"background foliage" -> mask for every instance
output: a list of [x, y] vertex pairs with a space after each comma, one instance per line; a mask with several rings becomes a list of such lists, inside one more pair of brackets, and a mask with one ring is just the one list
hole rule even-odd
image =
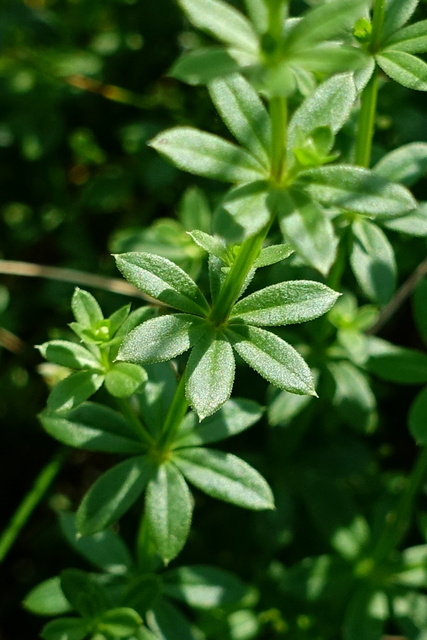
[[[206, 192], [208, 206], [213, 207], [223, 192], [221, 185], [177, 171], [145, 144], [162, 129], [184, 124], [228, 136], [204, 88], [189, 87], [164, 75], [180, 53], [204, 43], [206, 37], [194, 31], [171, 0], [5, 0], [0, 10], [0, 155], [1, 209], [0, 258], [75, 269], [117, 278], [111, 252], [156, 249], [202, 280], [205, 276], [204, 254], [186, 233], [185, 216], [195, 192], [185, 190], [198, 186]], [[254, 588], [255, 614], [242, 623], [242, 639], [251, 637], [251, 625], [259, 624], [265, 638], [334, 638], [334, 607], [299, 598], [284, 569], [306, 558], [330, 553], [335, 514], [330, 504], [353, 507], [374, 523], [384, 503], [397, 493], [415, 458], [415, 444], [407, 429], [407, 410], [420, 387], [387, 384], [374, 375], [372, 385], [379, 404], [378, 418], [369, 395], [365, 393], [359, 415], [351, 406], [337, 413], [322, 397], [318, 402], [314, 421], [311, 407], [292, 423], [278, 402], [270, 404], [270, 428], [262, 421], [249, 432], [237, 436], [227, 448], [256, 466], [274, 488], [277, 506], [276, 513], [246, 513], [197, 493], [198, 522], [180, 559], [183, 564], [210, 564], [233, 571]], [[73, 284], [3, 274], [0, 284], [0, 389], [0, 416], [3, 446], [0, 454], [2, 519], [5, 524], [36, 475], [56, 451], [56, 444], [43, 432], [36, 417], [45, 405], [48, 381], [58, 373], [46, 365], [32, 345], [67, 336]], [[1, 577], [0, 640], [36, 636], [41, 621], [21, 612], [20, 601], [32, 586], [67, 566], [85, 566], [64, 542], [54, 513], [77, 505], [93, 480], [112, 463], [110, 455], [77, 451], [70, 453], [44, 504], [39, 506], [5, 562]], [[401, 145], [427, 140], [425, 96], [382, 78], [372, 162]], [[408, 300], [382, 329], [380, 336], [400, 345], [424, 351], [425, 320], [415, 325]], [[425, 258], [425, 239], [391, 234], [399, 266], [399, 283], [403, 282]], [[236, 380], [236, 396], [250, 396], [264, 405], [278, 396], [249, 369], [242, 367]], [[407, 547], [427, 542], [427, 505], [423, 493], [416, 522], [407, 539]], [[128, 299], [107, 291], [92, 289], [107, 316]], [[214, 637], [223, 613], [199, 615], [201, 625]], [[352, 123], [340, 134], [343, 148], [351, 143]], [[129, 539], [134, 523], [131, 513], [120, 532]], [[278, 282], [277, 267], [270, 267], [263, 283]], [[418, 182], [414, 193], [422, 200], [427, 186], [424, 178]], [[348, 272], [344, 283], [366, 303]], [[420, 2], [416, 18], [427, 19], [427, 3]], [[342, 369], [337, 375], [344, 381], [352, 373]], [[293, 2], [293, 10], [306, 9], [306, 3]]]

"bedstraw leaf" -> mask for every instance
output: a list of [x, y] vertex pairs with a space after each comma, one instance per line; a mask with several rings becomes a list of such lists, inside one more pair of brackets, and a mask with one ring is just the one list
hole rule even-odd
[[184, 566], [164, 573], [164, 591], [168, 596], [182, 601], [192, 607], [203, 609], [209, 609], [215, 607], [222, 607], [235, 604], [241, 600], [247, 593], [247, 589], [243, 583], [232, 574], [226, 571], [205, 565], [194, 565], [188, 567]]
[[382, 52], [376, 56], [377, 62], [384, 72], [394, 80], [407, 88], [420, 91], [427, 91], [427, 64], [419, 58], [403, 51], [393, 49], [389, 49]]
[[418, 180], [424, 176], [427, 170], [427, 143], [418, 142], [405, 145], [391, 152], [382, 158], [373, 169], [376, 173], [393, 182], [398, 182], [407, 186], [411, 186]]
[[427, 51], [427, 20], [422, 20], [397, 31], [389, 38], [385, 44], [387, 49], [395, 49], [413, 54], [418, 53], [423, 53]]

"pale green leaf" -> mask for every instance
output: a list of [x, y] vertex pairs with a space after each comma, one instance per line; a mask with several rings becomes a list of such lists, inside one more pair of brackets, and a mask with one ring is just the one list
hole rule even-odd
[[223, 236], [229, 241], [235, 243], [239, 243], [260, 231], [269, 221], [272, 215], [274, 198], [269, 190], [268, 184], [263, 181], [256, 181], [249, 184], [236, 187], [228, 192], [221, 204], [223, 209], [219, 211], [215, 225], [217, 232]]
[[327, 215], [316, 202], [312, 200], [303, 192], [293, 190], [289, 192], [280, 192], [277, 197], [277, 203], [280, 227], [286, 241], [290, 242], [301, 257], [308, 263], [325, 275], [327, 274], [334, 261], [338, 243], [333, 226]]
[[132, 505], [142, 493], [153, 474], [153, 462], [146, 456], [141, 455], [123, 461], [111, 468], [97, 479], [85, 496], [77, 511], [76, 520], [77, 529], [80, 535], [90, 535], [102, 530], [117, 521]]
[[217, 411], [230, 397], [234, 381], [235, 365], [233, 350], [226, 336], [221, 332], [212, 330], [201, 337], [192, 350], [186, 369], [186, 396], [189, 403], [201, 420]]
[[228, 264], [229, 262], [229, 258], [225, 241], [221, 239], [196, 229], [196, 230], [187, 232], [197, 245], [204, 249], [208, 253], [213, 255], [220, 259], [223, 263]]
[[417, 237], [423, 237], [427, 235], [427, 202], [421, 202], [414, 211], [404, 216], [390, 219], [386, 219], [381, 221], [382, 226], [386, 227], [387, 229]]
[[240, 300], [234, 307], [230, 319], [237, 319], [247, 324], [254, 324], [258, 326], [274, 326], [299, 323], [309, 321], [322, 315], [331, 309], [340, 294], [323, 284], [312, 281], [299, 280], [301, 281], [291, 281], [275, 284], [260, 290]]
[[108, 610], [99, 617], [97, 625], [97, 629], [101, 632], [109, 634], [114, 638], [127, 638], [128, 640], [131, 634], [135, 633], [142, 623], [142, 620], [139, 614], [134, 610], [128, 607], [121, 607]]
[[152, 254], [140, 252], [132, 252], [115, 255], [117, 267], [128, 281], [142, 291], [166, 304], [185, 312], [204, 316], [209, 310], [209, 306], [201, 291], [187, 273], [168, 259]]
[[384, 72], [394, 80], [407, 88], [420, 91], [427, 91], [427, 63], [417, 57], [405, 52], [396, 50], [389, 49], [382, 52], [376, 56], [377, 62]]
[[102, 366], [95, 356], [87, 349], [83, 346], [66, 340], [52, 340], [37, 347], [44, 358], [53, 363], [72, 369], [94, 369], [101, 370]]
[[399, 29], [407, 23], [413, 14], [420, 0], [386, 0], [386, 8], [385, 17], [383, 25], [383, 36], [386, 37]]
[[257, 93], [249, 83], [240, 74], [234, 74], [225, 78], [218, 79], [210, 84], [209, 89], [211, 97], [221, 117], [235, 138], [258, 158], [268, 172], [270, 164], [271, 131], [269, 115]]
[[186, 314], [167, 314], [147, 321], [132, 331], [124, 340], [120, 348], [118, 356], [119, 360], [141, 364], [165, 361], [169, 360], [188, 350], [197, 341], [207, 325], [200, 318]]
[[176, 127], [159, 133], [149, 144], [181, 170], [208, 178], [234, 183], [249, 182], [265, 177], [268, 172], [264, 169], [255, 157], [243, 149], [215, 135], [201, 131], [191, 127]]
[[86, 400], [96, 392], [101, 386], [104, 380], [104, 376], [90, 371], [79, 371], [70, 375], [55, 386], [49, 396], [47, 403], [47, 408], [51, 411], [55, 411], [62, 412], [71, 410]]
[[384, 233], [375, 224], [363, 219], [358, 219], [352, 224], [353, 240], [350, 258], [350, 263], [354, 274], [360, 286], [367, 297], [378, 304], [383, 305], [389, 301], [395, 291], [396, 281], [396, 266], [393, 248]]
[[59, 576], [57, 576], [46, 580], [34, 587], [26, 596], [23, 603], [24, 608], [36, 615], [49, 616], [56, 616], [71, 611], [71, 605], [65, 597], [61, 588], [60, 580]]
[[375, 172], [393, 182], [398, 182], [410, 187], [426, 174], [427, 170], [427, 143], [418, 142], [405, 145], [394, 150], [382, 158], [373, 169]]
[[174, 455], [174, 461], [186, 478], [195, 486], [209, 495], [216, 498], [248, 509], [259, 510], [274, 508], [274, 500], [271, 490], [266, 482], [259, 473], [244, 461], [231, 454], [220, 451], [201, 448], [190, 448], [177, 450]]
[[307, 188], [314, 198], [326, 205], [338, 206], [348, 210], [376, 217], [390, 217], [402, 215], [416, 208], [416, 202], [410, 192], [403, 186], [392, 183], [378, 174], [364, 168], [347, 165], [336, 165], [307, 170], [300, 174], [299, 179], [303, 185]]
[[262, 249], [259, 256], [255, 262], [254, 265], [255, 268], [259, 268], [272, 265], [285, 259], [291, 255], [294, 251], [294, 248], [289, 244], [279, 244], [277, 245], [271, 245], [266, 247]]
[[150, 482], [147, 489], [145, 507], [145, 512], [150, 533], [158, 551], [163, 560], [167, 564], [181, 551], [187, 539], [190, 530], [193, 506], [193, 500], [185, 480], [178, 469], [172, 464], [165, 464], [158, 467], [156, 475]]
[[82, 640], [87, 637], [88, 632], [87, 623], [80, 618], [72, 617], [64, 617], [56, 620], [53, 620], [43, 627], [40, 636], [43, 640]]
[[258, 48], [257, 37], [250, 23], [245, 16], [228, 4], [219, 0], [178, 0], [181, 7], [186, 14], [190, 22], [213, 37], [232, 46], [237, 46], [245, 51], [256, 53]]
[[93, 325], [103, 320], [103, 314], [99, 305], [95, 298], [88, 292], [82, 289], [76, 288], [72, 298], [72, 310], [76, 320], [79, 323], [85, 328], [89, 328]]
[[110, 394], [116, 397], [123, 398], [127, 398], [137, 391], [137, 389], [147, 380], [147, 375], [144, 369], [138, 365], [125, 362], [117, 362], [112, 364], [105, 377], [105, 387]]
[[209, 203], [204, 192], [199, 187], [189, 187], [184, 193], [179, 204], [178, 217], [186, 231], [192, 231], [198, 229], [208, 233], [211, 227], [211, 212]]
[[413, 54], [419, 53], [423, 53], [427, 51], [427, 20], [422, 20], [397, 31], [385, 42], [385, 47], [388, 49], [395, 49]]
[[267, 3], [263, 0], [245, 0], [246, 9], [248, 14], [255, 29], [261, 34], [265, 33], [268, 28], [268, 8]]
[[230, 54], [225, 48], [217, 47], [212, 47], [208, 48], [199, 48], [193, 51], [186, 53], [179, 57], [170, 69], [168, 75], [191, 85], [208, 84], [217, 78], [226, 76], [239, 70], [239, 64]]
[[234, 324], [227, 332], [228, 336], [238, 354], [256, 371], [274, 385], [297, 394], [303, 394], [316, 395], [312, 376], [309, 368], [301, 356], [286, 342], [271, 332], [255, 327]]

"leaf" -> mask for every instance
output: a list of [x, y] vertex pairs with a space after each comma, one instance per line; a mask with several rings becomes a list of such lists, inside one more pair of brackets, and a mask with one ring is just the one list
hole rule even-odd
[[192, 496], [186, 483], [179, 470], [172, 463], [167, 463], [158, 467], [156, 475], [150, 482], [147, 489], [145, 508], [145, 512], [150, 533], [158, 551], [166, 565], [178, 555], [185, 544], [190, 530], [193, 506]]
[[220, 259], [223, 263], [228, 264], [229, 260], [226, 244], [224, 240], [211, 235], [199, 230], [195, 230], [191, 232], [187, 232], [197, 245], [204, 249], [208, 253], [215, 256]]
[[268, 8], [263, 0], [245, 0], [246, 9], [249, 16], [254, 27], [260, 34], [264, 34], [268, 28]]
[[60, 523], [62, 532], [70, 545], [75, 551], [102, 570], [110, 574], [117, 575], [124, 575], [132, 569], [132, 560], [129, 552], [125, 544], [115, 532], [108, 530], [101, 531], [90, 536], [82, 537], [78, 537], [74, 514], [64, 512], [60, 514]]
[[365, 65], [368, 58], [365, 52], [352, 46], [348, 46], [344, 45], [340, 42], [326, 42], [314, 48], [298, 51], [291, 55], [292, 64], [300, 66], [309, 72], [322, 73], [330, 75], [342, 72], [347, 72], [352, 69], [359, 69]]
[[278, 194], [277, 201], [279, 216], [279, 224], [285, 240], [290, 242], [307, 263], [319, 270], [323, 275], [327, 274], [334, 261], [338, 242], [334, 232], [333, 226], [326, 214], [319, 206], [304, 193], [293, 190], [289, 192], [282, 192]]
[[384, 72], [394, 80], [404, 86], [410, 89], [422, 91], [427, 91], [427, 64], [419, 58], [405, 52], [389, 49], [382, 52], [376, 56], [377, 62]]
[[103, 320], [103, 314], [99, 305], [95, 298], [88, 292], [82, 289], [76, 288], [72, 298], [72, 307], [73, 313], [77, 322], [82, 325], [83, 328], [88, 328]]
[[215, 80], [209, 87], [210, 96], [225, 124], [238, 141], [257, 157], [268, 172], [270, 165], [271, 130], [269, 115], [257, 93], [247, 81], [240, 74], [234, 74], [225, 78]]
[[388, 381], [403, 384], [418, 384], [427, 383], [427, 355], [422, 352], [397, 346], [380, 339], [371, 337], [368, 343], [369, 349], [369, 357], [367, 364], [369, 371], [381, 378]]
[[385, 49], [394, 49], [408, 53], [414, 54], [417, 53], [423, 53], [427, 51], [427, 20], [422, 20], [397, 31], [384, 43]]
[[167, 314], [147, 321], [132, 331], [124, 340], [119, 350], [118, 358], [124, 361], [143, 364], [165, 361], [169, 360], [188, 350], [202, 336], [208, 325], [198, 317], [185, 314]]
[[310, 602], [340, 602], [343, 598], [347, 599], [352, 586], [352, 577], [347, 563], [335, 556], [322, 555], [314, 558], [305, 558], [285, 571], [279, 582], [280, 589], [284, 591], [286, 595], [290, 593], [300, 599]]
[[273, 212], [272, 208], [273, 204], [273, 199], [266, 182], [262, 181], [256, 181], [249, 184], [237, 187], [229, 191], [226, 195], [221, 204], [220, 215], [217, 216], [216, 227], [217, 232], [227, 239], [229, 242], [238, 243], [260, 231], [270, 220]]
[[352, 73], [345, 74], [335, 75], [321, 84], [302, 104], [295, 112], [290, 122], [287, 143], [287, 149], [291, 152], [297, 142], [298, 136], [302, 132], [308, 136], [311, 132], [320, 127], [329, 127], [335, 134], [339, 131], [348, 119], [356, 99], [356, 90]]
[[213, 497], [236, 505], [245, 508], [255, 510], [261, 510], [274, 508], [274, 499], [270, 488], [262, 476], [254, 469], [244, 461], [231, 454], [216, 450], [200, 448], [191, 448], [174, 451], [174, 461], [182, 473], [194, 486]]
[[100, 363], [94, 355], [87, 349], [83, 346], [66, 340], [54, 340], [45, 343], [37, 347], [43, 357], [49, 361], [59, 365], [73, 369], [92, 369], [101, 370], [102, 368]]
[[410, 409], [408, 421], [410, 431], [416, 442], [419, 446], [427, 444], [427, 388], [424, 388], [416, 397]]
[[182, 566], [163, 574], [164, 582], [164, 593], [168, 596], [182, 601], [191, 607], [203, 609], [208, 609], [234, 605], [243, 599], [247, 593], [247, 588], [237, 577], [226, 571], [205, 565]]
[[352, 224], [353, 240], [350, 258], [350, 263], [354, 274], [365, 295], [371, 300], [381, 305], [387, 304], [395, 291], [396, 281], [396, 266], [393, 248], [384, 233], [374, 224], [366, 220], [358, 219]]
[[197, 446], [224, 439], [240, 433], [259, 421], [262, 415], [262, 410], [261, 406], [252, 400], [238, 399], [230, 399], [213, 415], [203, 420], [200, 424], [196, 425], [194, 421], [190, 421], [186, 427], [182, 424], [174, 444], [174, 448]]
[[168, 259], [152, 254], [137, 252], [115, 255], [117, 267], [128, 281], [142, 291], [166, 304], [188, 313], [203, 316], [209, 311], [209, 306], [201, 291], [187, 273]]
[[103, 586], [97, 581], [95, 576], [83, 571], [75, 569], [67, 569], [61, 572], [61, 588], [64, 594], [72, 606], [77, 611], [85, 618], [95, 618], [108, 608], [110, 604], [107, 594]]
[[208, 84], [217, 78], [227, 76], [239, 70], [239, 64], [224, 47], [211, 47], [209, 48], [200, 48], [181, 55], [169, 70], [168, 75], [191, 85]]
[[117, 362], [112, 364], [105, 377], [105, 385], [108, 392], [115, 397], [123, 398], [127, 398], [137, 391], [142, 384], [147, 380], [147, 372], [141, 367], [137, 365], [124, 362]]
[[211, 224], [211, 213], [209, 204], [204, 193], [200, 188], [194, 187], [189, 187], [184, 193], [179, 204], [179, 210], [178, 217], [187, 232], [195, 229], [199, 229], [207, 233], [210, 232]]
[[104, 381], [104, 375], [99, 374], [88, 371], [81, 371], [72, 374], [57, 384], [53, 389], [47, 401], [47, 407], [49, 411], [63, 412], [72, 410], [90, 397], [100, 388]]
[[427, 582], [427, 545], [419, 545], [405, 549], [402, 553], [401, 560], [402, 565], [396, 573], [393, 578], [394, 583], [405, 587], [425, 589]]
[[234, 306], [231, 316], [231, 322], [235, 319], [244, 323], [260, 326], [275, 326], [299, 323], [309, 321], [322, 315], [331, 309], [340, 294], [320, 283], [312, 281], [301, 280], [278, 283], [260, 290], [242, 299]]
[[49, 616], [56, 616], [71, 611], [71, 605], [65, 597], [61, 588], [59, 575], [42, 582], [32, 589], [26, 596], [23, 603], [24, 608], [36, 615]]
[[201, 338], [192, 349], [186, 369], [186, 398], [201, 420], [217, 411], [230, 397], [234, 381], [235, 369], [235, 361], [232, 347], [226, 336], [222, 332], [212, 330]]
[[92, 403], [86, 403], [65, 415], [45, 412], [40, 415], [40, 420], [47, 433], [59, 441], [67, 445], [91, 451], [101, 451], [113, 453], [141, 453], [142, 445], [121, 415], [107, 407]]
[[186, 14], [190, 22], [213, 37], [225, 43], [240, 47], [243, 50], [252, 53], [256, 53], [258, 48], [257, 39], [256, 35], [249, 21], [239, 12], [228, 4], [219, 0], [178, 0], [181, 7]]
[[197, 636], [193, 632], [189, 622], [176, 607], [169, 603], [166, 599], [162, 599], [151, 611], [147, 612], [147, 622], [149, 626], [155, 634], [155, 639], [166, 640], [196, 640]]
[[417, 237], [423, 237], [427, 235], [427, 202], [421, 202], [416, 210], [404, 216], [391, 219], [386, 219], [381, 221], [382, 226], [386, 227], [387, 229]]
[[419, 0], [406, 0], [403, 2], [400, 0], [387, 0], [386, 7], [385, 17], [383, 25], [383, 37], [386, 37], [399, 29], [407, 23], [413, 14], [418, 4]]
[[147, 456], [140, 455], [121, 462], [99, 477], [86, 494], [77, 512], [76, 519], [77, 528], [80, 535], [84, 536], [93, 534], [107, 527], [119, 519], [132, 505], [138, 498], [145, 488], [153, 473], [153, 464]]
[[293, 247], [289, 244], [278, 244], [268, 246], [262, 249], [259, 255], [254, 264], [254, 268], [259, 268], [272, 265], [277, 263], [285, 259], [291, 255], [294, 251]]
[[272, 393], [273, 399], [270, 403], [268, 409], [268, 421], [271, 426], [287, 426], [312, 400], [312, 396], [302, 396], [287, 392], [274, 389]]
[[136, 631], [142, 625], [142, 620], [138, 613], [129, 607], [121, 607], [117, 608], [111, 609], [103, 614], [98, 620], [97, 629], [110, 635], [116, 638], [127, 638]]
[[389, 609], [387, 595], [381, 591], [373, 591], [371, 587], [367, 586], [362, 586], [356, 592], [351, 599], [344, 618], [344, 631], [343, 640], [362, 640], [381, 640], [385, 622], [389, 617]]
[[375, 172], [393, 182], [398, 182], [407, 186], [411, 186], [424, 176], [427, 171], [427, 143], [412, 143], [402, 146], [383, 157], [374, 168]]
[[83, 619], [72, 617], [64, 617], [59, 619], [50, 621], [47, 625], [44, 626], [40, 635], [43, 640], [82, 640], [86, 638], [88, 631], [87, 624]]
[[395, 596], [392, 603], [394, 616], [403, 634], [409, 638], [412, 637], [421, 640], [427, 625], [427, 595], [418, 592], [405, 590], [405, 592]]
[[344, 362], [330, 363], [328, 366], [335, 382], [335, 392], [333, 398], [333, 404], [342, 418], [353, 427], [366, 433], [370, 433], [375, 429], [377, 418], [375, 411], [376, 409], [376, 402], [375, 397], [371, 390], [370, 384], [365, 375], [349, 362], [343, 361]]
[[241, 148], [215, 135], [201, 131], [191, 127], [175, 127], [158, 134], [149, 144], [181, 170], [198, 175], [209, 178], [232, 183], [249, 182], [265, 177], [267, 173], [253, 156]]
[[176, 374], [172, 363], [158, 363], [147, 366], [148, 380], [144, 386], [143, 393], [138, 394], [138, 398], [140, 407], [140, 414], [153, 434], [158, 434], [161, 430], [169, 408], [176, 390], [177, 382]]
[[301, 356], [287, 343], [273, 333], [255, 327], [233, 324], [227, 333], [229, 338], [238, 354], [256, 371], [270, 382], [280, 388], [299, 394], [316, 395], [312, 375], [307, 365]]
[[364, 168], [345, 165], [336, 165], [307, 170], [300, 174], [298, 180], [309, 190], [313, 198], [328, 206], [338, 206], [351, 211], [377, 217], [389, 217], [401, 215], [416, 208], [416, 203], [411, 194], [405, 187], [390, 182], [384, 178]]

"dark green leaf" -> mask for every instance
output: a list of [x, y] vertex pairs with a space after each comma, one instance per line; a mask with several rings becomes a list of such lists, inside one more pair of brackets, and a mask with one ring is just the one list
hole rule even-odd
[[280, 283], [262, 289], [240, 300], [234, 307], [230, 319], [236, 319], [245, 323], [260, 326], [275, 326], [299, 323], [309, 321], [322, 315], [331, 309], [340, 294], [332, 290], [324, 284], [312, 281], [299, 280]]
[[139, 387], [146, 381], [147, 377], [146, 371], [141, 367], [137, 365], [124, 362], [116, 362], [111, 367], [106, 374], [105, 379], [105, 387], [110, 394], [116, 397], [123, 398], [127, 398], [138, 390]]
[[231, 183], [248, 182], [260, 179], [266, 176], [267, 172], [255, 157], [241, 148], [215, 135], [189, 127], [176, 127], [158, 134], [149, 144], [169, 160], [179, 169], [205, 177]]
[[83, 571], [75, 569], [67, 569], [61, 573], [60, 583], [62, 591], [74, 609], [80, 613], [83, 617], [91, 619], [96, 617], [109, 608], [110, 602], [104, 587], [96, 580], [95, 576]]
[[148, 380], [144, 386], [143, 393], [138, 394], [138, 398], [140, 406], [140, 412], [145, 422], [153, 434], [157, 434], [161, 430], [176, 389], [177, 383], [177, 377], [174, 369], [172, 363], [158, 363], [147, 366]]
[[186, 396], [188, 401], [201, 420], [214, 413], [229, 399], [233, 387], [235, 370], [235, 361], [232, 347], [226, 336], [222, 332], [213, 330], [205, 334], [196, 344], [192, 350], [186, 369]]
[[312, 375], [307, 365], [301, 356], [286, 342], [274, 334], [259, 328], [235, 324], [227, 333], [238, 354], [255, 370], [273, 384], [294, 393], [316, 395]]
[[387, 595], [381, 591], [373, 591], [368, 587], [360, 587], [353, 596], [347, 609], [344, 621], [344, 633], [343, 640], [377, 640], [381, 640], [385, 622], [389, 616], [389, 609]]
[[124, 339], [118, 354], [118, 358], [125, 361], [142, 364], [159, 362], [169, 360], [188, 350], [203, 334], [207, 327], [206, 323], [198, 317], [185, 314], [167, 314], [147, 321], [135, 329]]
[[408, 420], [410, 430], [418, 445], [423, 445], [427, 444], [427, 389], [425, 388], [417, 395], [415, 400], [410, 409]]
[[268, 421], [271, 426], [287, 426], [312, 400], [312, 396], [302, 396], [291, 393], [287, 391], [281, 391], [275, 388], [272, 393], [273, 399], [268, 408]]
[[66, 617], [54, 620], [44, 626], [40, 635], [43, 640], [82, 640], [87, 637], [88, 630], [86, 622], [78, 618], [72, 617]]
[[63, 412], [72, 410], [90, 397], [100, 388], [104, 381], [104, 375], [99, 374], [88, 371], [81, 371], [72, 374], [57, 384], [54, 388], [49, 396], [47, 404], [47, 408], [51, 411]]
[[270, 487], [258, 472], [242, 460], [234, 455], [215, 450], [200, 448], [178, 449], [174, 455], [174, 461], [187, 479], [199, 489], [213, 497], [248, 509], [259, 510], [274, 508], [274, 499]]
[[187, 273], [172, 262], [157, 255], [139, 252], [131, 252], [123, 254], [115, 255], [117, 266], [127, 280], [142, 291], [166, 304], [188, 313], [204, 316], [209, 310], [209, 306], [201, 291]]
[[334, 556], [323, 555], [313, 558], [306, 558], [295, 565], [286, 570], [280, 580], [280, 588], [287, 594], [291, 594], [307, 602], [330, 601], [336, 603], [347, 597], [352, 586], [352, 575], [346, 562]]
[[406, 384], [419, 384], [427, 382], [427, 355], [419, 351], [396, 346], [384, 340], [371, 337], [368, 342], [369, 352], [368, 369], [382, 379], [392, 382]]
[[375, 224], [363, 219], [359, 219], [354, 222], [352, 227], [353, 235], [353, 240], [350, 258], [351, 267], [356, 278], [365, 295], [374, 302], [383, 305], [389, 302], [395, 290], [396, 282], [396, 266], [393, 248], [384, 233]]
[[110, 635], [116, 638], [127, 638], [137, 630], [141, 625], [142, 621], [138, 613], [129, 607], [113, 608], [104, 613], [99, 619], [97, 625], [97, 629], [102, 632]]
[[71, 607], [69, 602], [65, 597], [61, 588], [59, 575], [44, 581], [32, 589], [26, 596], [23, 603], [24, 608], [34, 614], [45, 616], [56, 616], [70, 611]]
[[162, 599], [152, 610], [147, 613], [147, 621], [149, 626], [155, 634], [156, 639], [165, 640], [196, 640], [197, 636], [193, 632], [190, 624], [187, 620], [176, 607], [169, 603], [166, 599]]
[[333, 398], [333, 404], [342, 418], [349, 424], [359, 430], [369, 433], [375, 429], [377, 419], [376, 412], [376, 401], [368, 380], [364, 374], [355, 367], [352, 363], [343, 361], [329, 364], [328, 367], [335, 381], [335, 392]]
[[169, 463], [158, 467], [156, 475], [149, 483], [146, 496], [145, 511], [150, 532], [158, 552], [166, 564], [178, 555], [186, 541], [190, 530], [193, 506], [192, 496], [184, 479], [180, 472], [174, 465]]
[[202, 565], [183, 567], [164, 573], [164, 592], [168, 596], [182, 601], [192, 607], [204, 609], [234, 605], [243, 599], [247, 592], [245, 585], [231, 573], [213, 567]]
[[132, 505], [138, 498], [145, 488], [153, 473], [154, 469], [153, 464], [147, 456], [137, 456], [121, 462], [110, 469], [95, 482], [85, 496], [77, 512], [76, 524], [80, 535], [90, 535], [106, 528], [121, 517]]

